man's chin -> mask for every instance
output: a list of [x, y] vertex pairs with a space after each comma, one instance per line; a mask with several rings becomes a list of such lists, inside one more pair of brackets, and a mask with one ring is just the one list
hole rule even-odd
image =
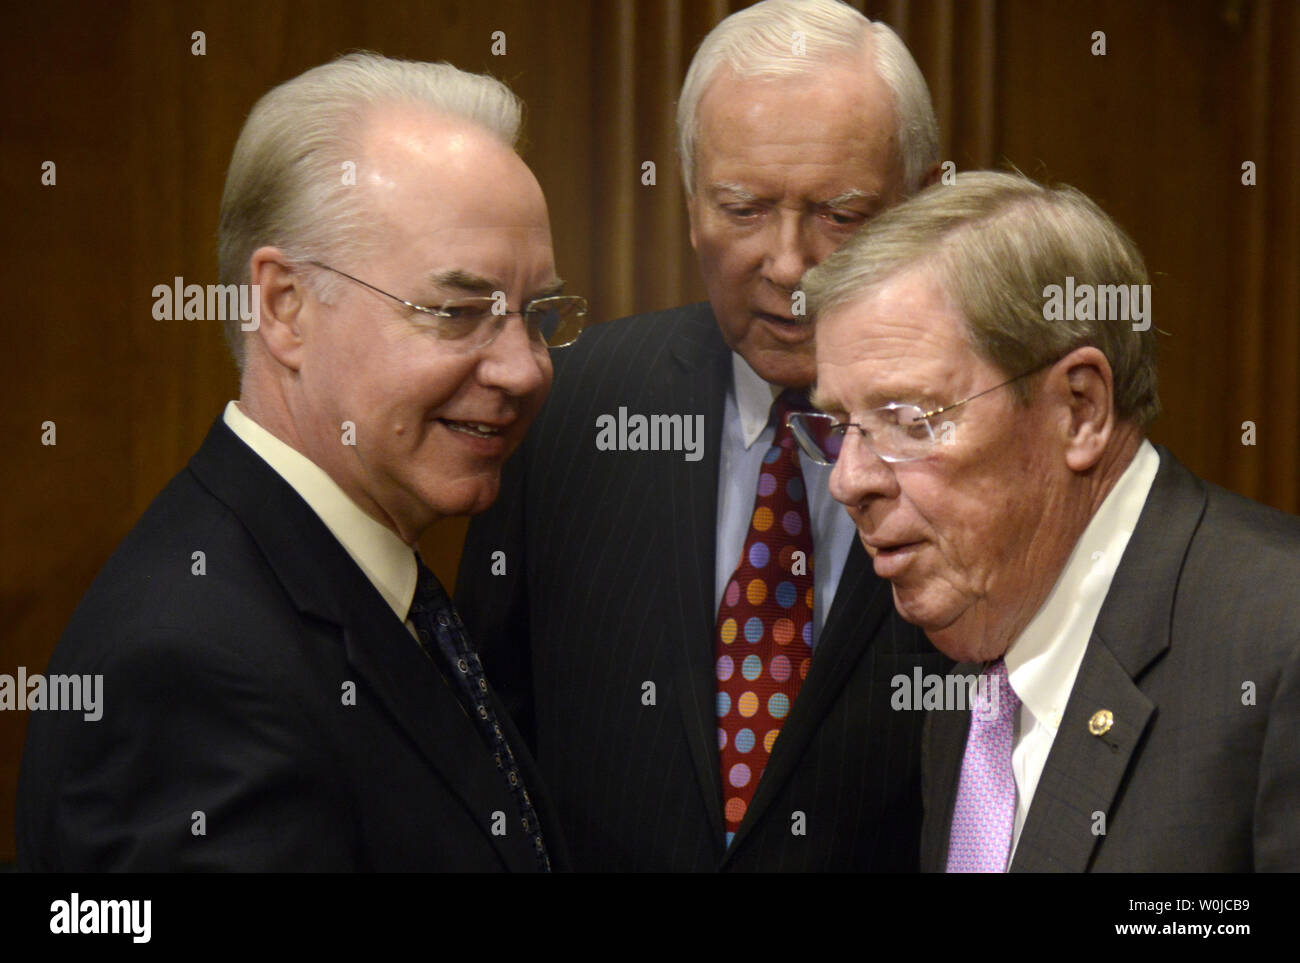
[[891, 583], [895, 608], [901, 618], [922, 630], [936, 649], [958, 662], [978, 661], [969, 642], [968, 634], [961, 631], [959, 615], [954, 615], [916, 589], [900, 591], [896, 584]]
[[809, 345], [798, 349], [777, 345], [757, 348], [742, 346], [738, 351], [754, 371], [767, 383], [785, 387], [798, 388], [808, 388], [815, 379], [815, 359]]

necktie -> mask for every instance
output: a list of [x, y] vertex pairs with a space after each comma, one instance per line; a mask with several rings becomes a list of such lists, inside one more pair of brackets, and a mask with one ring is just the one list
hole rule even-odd
[[415, 596], [410, 609], [409, 618], [416, 629], [421, 648], [430, 659], [440, 666], [491, 750], [517, 808], [521, 827], [532, 838], [539, 869], [549, 873], [551, 866], [542, 836], [540, 824], [514, 755], [487, 697], [489, 689], [479, 658], [470, 643], [461, 621], [445, 591], [417, 554], [418, 578]]
[[1017, 794], [1012, 765], [1014, 721], [1020, 702], [1010, 685], [1004, 660], [999, 659], [985, 669], [986, 688], [977, 687], [971, 708], [971, 720], [951, 827], [947, 873], [1005, 872], [1011, 846]]
[[807, 410], [806, 395], [787, 389], [773, 403], [770, 416], [776, 432], [761, 466], [750, 526], [738, 564], [724, 592], [715, 627], [718, 735], [727, 845], [731, 842], [742, 822], [777, 737], [808, 671], [811, 657], [814, 585], [811, 522], [797, 448], [785, 416], [791, 411]]

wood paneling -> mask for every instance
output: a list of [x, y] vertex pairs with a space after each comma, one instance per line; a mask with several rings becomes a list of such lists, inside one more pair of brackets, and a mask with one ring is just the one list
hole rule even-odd
[[[216, 324], [153, 321], [151, 288], [178, 275], [200, 283], [214, 282], [216, 219], [225, 166], [246, 112], [265, 89], [345, 50], [362, 48], [493, 72], [528, 103], [526, 155], [550, 201], [559, 269], [602, 319], [703, 297], [688, 240], [672, 123], [680, 80], [701, 37], [740, 2], [683, 0], [439, 0], [199, 3], [143, 0], [126, 4], [47, 2], [10, 9], [0, 66], [8, 108], [3, 135], [5, 322], [9, 348], [3, 355], [4, 551], [0, 558], [0, 672], [41, 671], [71, 610], [104, 560], [162, 485], [182, 466], [237, 385]], [[1164, 414], [1154, 432], [1199, 474], [1289, 511], [1300, 509], [1300, 194], [1294, 172], [1300, 149], [1300, 5], [1286, 0], [1110, 0], [1043, 3], [1032, 0], [860, 0], [854, 5], [897, 26], [928, 76], [942, 123], [944, 156], [964, 168], [1011, 162], [1033, 176], [1072, 183], [1097, 198], [1139, 241], [1154, 275]], [[12, 804], [25, 715], [0, 713], [0, 860], [12, 857]], [[465, 522], [449, 519], [423, 539], [423, 551], [445, 582], [453, 578]], [[57, 186], [40, 186], [40, 164], [57, 162]], [[41, 422], [57, 423], [57, 447], [40, 445]], [[1089, 54], [1093, 30], [1107, 32], [1107, 56]], [[491, 56], [493, 30], [506, 31], [507, 56]], [[1257, 163], [1258, 185], [1240, 184], [1244, 160]], [[1257, 424], [1258, 445], [1242, 447], [1240, 425]], [[206, 32], [206, 56], [190, 54], [194, 30]], [[642, 184], [643, 162], [656, 162], [656, 184]]]

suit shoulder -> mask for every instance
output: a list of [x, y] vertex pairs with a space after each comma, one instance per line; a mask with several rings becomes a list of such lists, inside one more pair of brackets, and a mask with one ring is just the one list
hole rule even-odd
[[711, 308], [706, 302], [621, 318], [601, 323], [587, 329], [574, 345], [555, 354], [556, 388], [563, 387], [564, 375], [574, 371], [584, 371], [589, 378], [592, 370], [626, 371], [652, 368], [662, 361], [665, 351], [676, 343], [707, 343], [720, 338]]
[[1226, 563], [1256, 571], [1269, 571], [1278, 576], [1288, 573], [1293, 576], [1300, 576], [1300, 518], [1252, 500], [1206, 481], [1207, 502], [1200, 535], [1214, 543], [1206, 547], [1220, 555]]
[[250, 534], [231, 510], [207, 491], [187, 469], [178, 474], [159, 494], [109, 558], [78, 605], [60, 641], [51, 665], [66, 661], [89, 664], [135, 659], [147, 648], [182, 644], [194, 655], [205, 641], [257, 664], [266, 658], [267, 648], [256, 644], [270, 633], [292, 632], [301, 624], [286, 594]]

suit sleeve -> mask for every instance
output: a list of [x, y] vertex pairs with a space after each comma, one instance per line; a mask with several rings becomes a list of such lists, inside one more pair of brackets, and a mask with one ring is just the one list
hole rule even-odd
[[281, 680], [225, 646], [195, 640], [194, 633], [173, 629], [113, 646], [103, 667], [102, 718], [95, 722], [61, 713], [64, 730], [46, 744], [57, 749], [46, 762], [63, 770], [51, 775], [53, 809], [45, 842], [57, 851], [38, 856], [50, 868], [78, 871], [344, 871], [357, 869], [348, 802], [318, 727]]
[[1300, 730], [1300, 640], [1296, 640], [1290, 660], [1284, 665], [1276, 692], [1271, 702], [1268, 725], [1261, 757], [1255, 816], [1254, 844], [1255, 860], [1254, 869], [1258, 872], [1300, 872], [1300, 739], [1296, 738]]
[[531, 752], [536, 753], [533, 682], [527, 571], [525, 513], [530, 447], [527, 440], [503, 469], [500, 493], [493, 506], [471, 522], [461, 557], [455, 592], [455, 604], [482, 659], [486, 676], [510, 714]]

